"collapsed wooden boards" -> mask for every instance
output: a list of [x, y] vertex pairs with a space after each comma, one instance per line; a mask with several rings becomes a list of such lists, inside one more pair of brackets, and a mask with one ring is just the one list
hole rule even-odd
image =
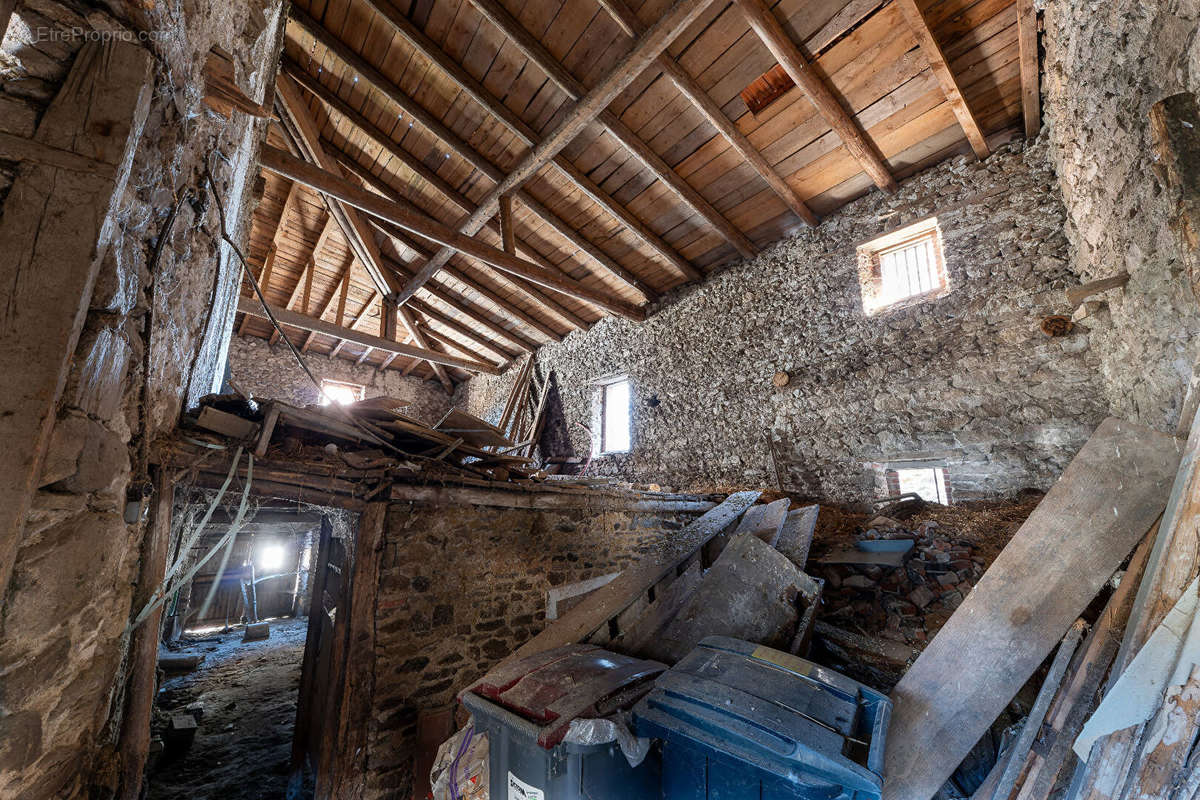
[[722, 503], [691, 523], [675, 536], [662, 556], [625, 570], [615, 579], [593, 592], [535, 637], [510, 654], [496, 669], [527, 656], [568, 644], [579, 642], [637, 600], [642, 593], [662, 579], [683, 560], [737, 520], [759, 498], [759, 491], [744, 491], [732, 494]]
[[883, 800], [927, 800], [933, 796], [1163, 511], [1180, 458], [1180, 444], [1174, 437], [1109, 417], [1097, 429], [1001, 554], [892, 692], [894, 708], [887, 740]]

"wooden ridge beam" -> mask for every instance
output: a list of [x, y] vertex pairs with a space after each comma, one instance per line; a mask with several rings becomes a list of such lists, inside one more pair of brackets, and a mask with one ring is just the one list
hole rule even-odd
[[[367, 0], [371, 7], [419, 52], [431, 61], [464, 92], [529, 146], [533, 146], [539, 138], [536, 132], [490, 92], [409, 20], [389, 5]], [[552, 162], [561, 172], [594, 202], [621, 222], [658, 256], [689, 281], [702, 277], [701, 273], [644, 223], [587, 177], [564, 156], [557, 154]], [[497, 182], [503, 179], [503, 172], [457, 138], [452, 141], [438, 136], [451, 148]], [[561, 233], [571, 229], [560, 220], [542, 218]], [[526, 204], [526, 192], [518, 192], [517, 198]], [[472, 158], [486, 162], [491, 171], [485, 169]]]
[[734, 0], [754, 34], [758, 37], [815, 107], [820, 115], [840, 138], [847, 150], [879, 188], [889, 192], [895, 191], [898, 186], [879, 153], [855, 119], [832, 93], [824, 77], [816, 72], [764, 0]]
[[940, 46], [936, 40], [925, 16], [915, 0], [896, 0], [928, 61], [932, 71], [941, 85], [945, 97], [977, 157], [984, 160], [989, 154], [989, 149], [978, 121], [963, 97], [961, 89]]
[[[283, 67], [289, 76], [372, 140], [386, 152], [399, 160], [442, 194], [469, 214], [476, 209], [476, 205], [410, 153], [398, 145], [384, 132], [343, 101], [314, 78], [286, 59]], [[568, 325], [582, 329], [589, 327], [588, 323], [541, 293], [530, 284], [517, 277], [509, 276], [506, 280], [514, 285], [523, 295], [565, 321]], [[322, 140], [326, 150], [337, 154], [340, 164], [393, 200], [394, 191], [347, 154], [334, 148], [327, 140]], [[518, 254], [549, 270], [558, 269], [530, 245], [517, 237]], [[499, 237], [498, 224], [493, 220], [489, 224]], [[560, 339], [557, 333], [542, 331], [552, 338]], [[405, 198], [402, 203], [418, 208]]]
[[[308, 331], [313, 331], [365, 347], [438, 363], [447, 366], [453, 366], [472, 372], [499, 375], [501, 371], [489, 363], [482, 363], [466, 359], [455, 358], [433, 351], [426, 350], [357, 331], [349, 327], [339, 327], [328, 322], [281, 308], [271, 306], [271, 312], [280, 324]], [[257, 299], [239, 298], [238, 311], [266, 318], [266, 312]]]
[[[424, 237], [441, 245], [443, 253], [461, 252], [554, 291], [592, 303], [618, 315], [637, 321], [645, 320], [646, 314], [644, 309], [587, 288], [564, 276], [552, 273], [531, 262], [511, 255], [452, 229], [423, 214], [408, 209], [353, 184], [343, 178], [296, 158], [285, 151], [269, 146], [263, 146], [259, 160], [264, 168], [293, 179], [345, 202], [367, 213], [393, 223], [403, 229]], [[430, 276], [426, 274], [416, 287], [410, 283], [399, 296], [411, 296]], [[430, 274], [428, 264], [422, 271]], [[496, 212], [494, 200], [491, 215]]]
[[[562, 320], [569, 326], [586, 330], [590, 324], [542, 293], [532, 284], [515, 276], [494, 269], [482, 262], [475, 261], [511, 285], [526, 298]], [[382, 179], [372, 173], [348, 155], [339, 151], [339, 163], [367, 186], [386, 198], [417, 213], [424, 213], [421, 209], [405, 198]], [[557, 342], [563, 338], [556, 331], [512, 305], [486, 288], [476, 288], [477, 292], [492, 301], [512, 316]], [[371, 220], [381, 232], [426, 259], [430, 258], [437, 245], [425, 246], [415, 236], [388, 223], [372, 218]], [[548, 270], [555, 270], [555, 266], [518, 238], [518, 253], [528, 253], [531, 261]], [[457, 278], [475, 288], [477, 283], [473, 279]]]
[[[605, 108], [597, 116], [598, 121], [661, 182], [695, 213], [702, 217], [730, 244], [742, 255], [748, 257], [758, 252], [752, 242], [620, 119]], [[471, 0], [472, 4], [532, 62], [536, 65], [574, 102], [588, 95], [586, 87], [566, 71], [540, 42], [495, 0]], [[486, 108], [491, 110], [489, 104], [472, 92], [472, 96]], [[366, 0], [374, 6], [380, 6], [375, 0]], [[462, 86], [463, 81], [455, 77], [455, 82]], [[481, 86], [479, 94], [487, 95]], [[536, 140], [529, 140], [530, 145], [536, 144]], [[639, 35], [646, 33], [644, 28]]]
[[1030, 140], [1036, 138], [1041, 127], [1040, 96], [1039, 80], [1038, 25], [1037, 13], [1032, 0], [1017, 0], [1017, 26], [1022, 107], [1025, 137]]

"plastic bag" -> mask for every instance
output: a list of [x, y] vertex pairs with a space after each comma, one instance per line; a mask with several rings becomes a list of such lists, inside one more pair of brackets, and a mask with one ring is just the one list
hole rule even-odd
[[631, 767], [636, 768], [648, 753], [651, 743], [650, 739], [635, 737], [629, 724], [628, 712], [621, 711], [607, 718], [593, 719], [573, 719], [563, 742], [585, 745], [601, 744], [616, 741]]
[[469, 725], [459, 731], [440, 746], [430, 774], [431, 791], [434, 800], [489, 800], [489, 751], [487, 735], [474, 729], [474, 725]]

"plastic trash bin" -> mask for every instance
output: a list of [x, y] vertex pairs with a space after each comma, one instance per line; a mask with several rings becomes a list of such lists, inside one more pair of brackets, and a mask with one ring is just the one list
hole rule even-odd
[[877, 800], [881, 797], [884, 743], [892, 704], [885, 696], [837, 673], [790, 654], [727, 637], [709, 637], [668, 672], [656, 679], [655, 687], [634, 709], [636, 735], [662, 741], [662, 797], [668, 800]]
[[665, 665], [608, 652], [591, 645], [570, 645], [526, 658], [490, 673], [458, 697], [472, 715], [476, 728], [486, 732], [489, 740], [490, 800], [656, 800], [661, 780], [657, 759], [643, 759], [634, 767], [621, 749], [612, 725], [588, 726], [591, 734], [568, 736], [572, 721], [601, 718], [629, 708], [650, 689], [654, 678], [666, 669]]

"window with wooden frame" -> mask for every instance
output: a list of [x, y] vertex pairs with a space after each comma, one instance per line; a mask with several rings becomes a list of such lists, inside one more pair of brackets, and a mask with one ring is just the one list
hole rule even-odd
[[943, 252], [940, 231], [936, 218], [930, 218], [869, 241], [857, 248], [859, 274], [864, 312], [869, 315], [946, 295], [950, 289]]
[[321, 394], [320, 405], [329, 405], [333, 403], [345, 405], [357, 402], [364, 399], [365, 386], [353, 383], [326, 379], [321, 380]]
[[598, 393], [600, 425], [600, 454], [627, 453], [631, 448], [632, 407], [631, 387], [628, 377], [622, 377], [609, 380], [600, 384]]

